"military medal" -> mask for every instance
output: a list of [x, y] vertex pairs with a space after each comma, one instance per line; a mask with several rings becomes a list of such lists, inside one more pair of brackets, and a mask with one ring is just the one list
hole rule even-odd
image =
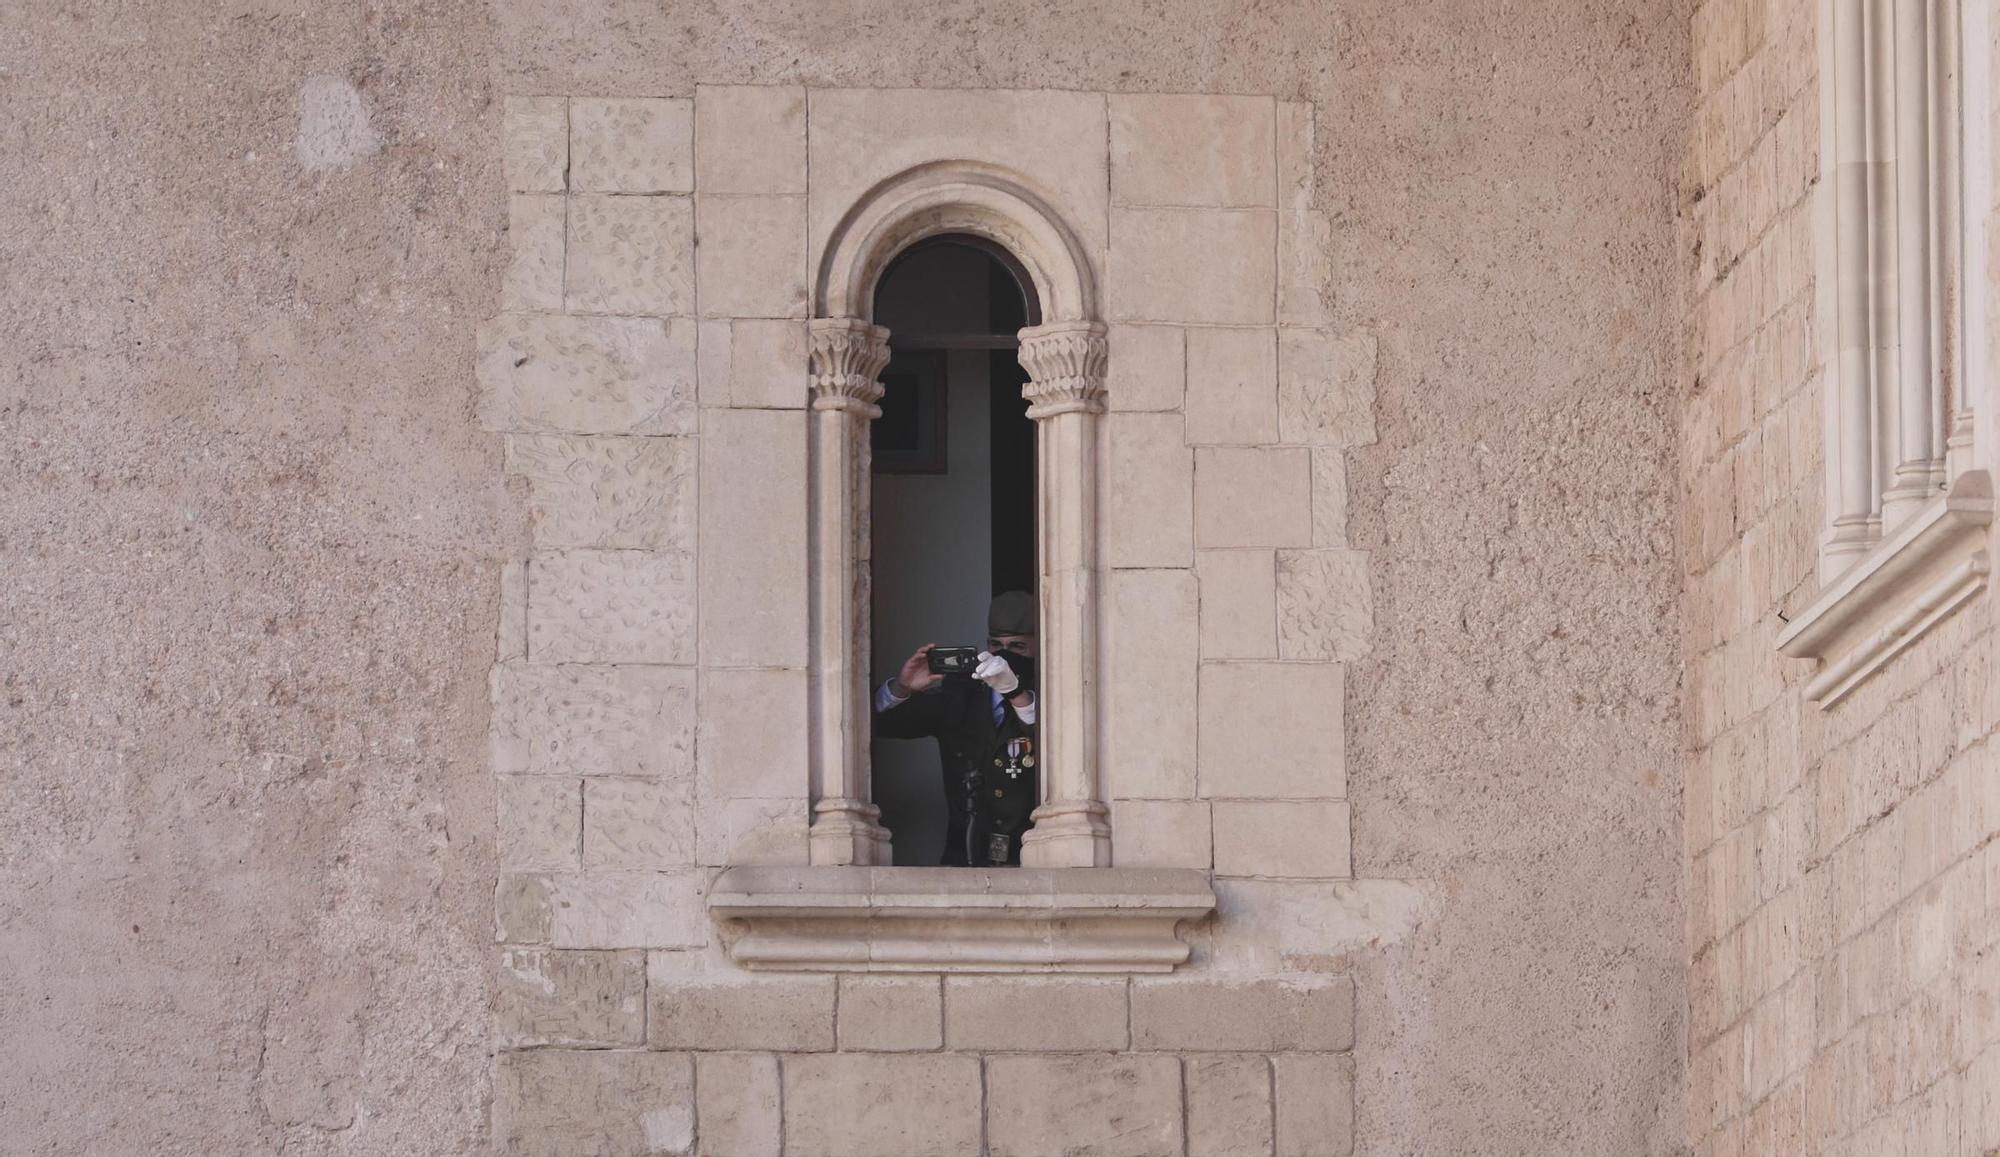
[[1008, 740], [1005, 748], [1006, 758], [1003, 770], [1010, 780], [1018, 779], [1025, 770], [1035, 766], [1032, 740], [1025, 737], [1015, 737]]

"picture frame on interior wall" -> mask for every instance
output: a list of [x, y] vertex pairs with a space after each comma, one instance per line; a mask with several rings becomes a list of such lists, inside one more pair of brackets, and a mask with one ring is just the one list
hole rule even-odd
[[1979, 430], [1993, 410], [1986, 388], [1986, 283], [1994, 273], [1985, 247], [1992, 190], [1986, 55], [1961, 46], [1987, 44], [1988, 20], [1983, 3], [1890, 4], [1882, 0], [1824, 0], [1819, 24], [1820, 174], [1813, 210], [1816, 356], [1824, 377], [1825, 523], [1820, 554], [1820, 593], [1777, 637], [1781, 653], [1822, 663], [1805, 696], [1829, 709], [1924, 633], [1987, 588], [1993, 500], [1990, 472], [1994, 437]]

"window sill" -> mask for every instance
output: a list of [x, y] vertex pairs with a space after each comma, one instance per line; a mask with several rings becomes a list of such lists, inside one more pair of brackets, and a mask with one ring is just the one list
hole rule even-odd
[[733, 960], [754, 970], [1031, 973], [1072, 972], [1169, 972], [1188, 958], [1189, 946], [1175, 934], [1179, 921], [1203, 918], [1216, 907], [1207, 873], [1189, 869], [1033, 868], [1004, 869], [741, 866], [725, 870], [708, 893], [708, 911], [722, 924]]
[[1943, 494], [1842, 575], [1778, 636], [1778, 649], [1788, 657], [1821, 659], [1822, 667], [1806, 684], [1805, 695], [1826, 710], [1988, 585], [1990, 565], [1986, 535], [1994, 513], [1991, 481], [1985, 471], [1967, 471]]

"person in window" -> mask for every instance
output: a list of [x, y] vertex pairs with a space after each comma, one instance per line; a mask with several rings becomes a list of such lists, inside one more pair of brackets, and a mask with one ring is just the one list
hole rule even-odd
[[993, 599], [989, 608], [988, 637], [972, 675], [945, 676], [930, 671], [931, 642], [917, 649], [894, 676], [879, 687], [874, 696], [874, 735], [886, 738], [934, 738], [938, 741], [948, 817], [943, 864], [961, 866], [1019, 865], [1021, 837], [1039, 800], [1036, 683], [1037, 607], [1032, 595], [1012, 590]]

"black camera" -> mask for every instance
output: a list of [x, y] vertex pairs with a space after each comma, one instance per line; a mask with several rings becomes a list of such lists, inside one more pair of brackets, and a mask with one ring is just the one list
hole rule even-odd
[[931, 673], [941, 675], [971, 675], [978, 665], [981, 648], [969, 646], [957, 647], [934, 647], [928, 654], [928, 668]]

